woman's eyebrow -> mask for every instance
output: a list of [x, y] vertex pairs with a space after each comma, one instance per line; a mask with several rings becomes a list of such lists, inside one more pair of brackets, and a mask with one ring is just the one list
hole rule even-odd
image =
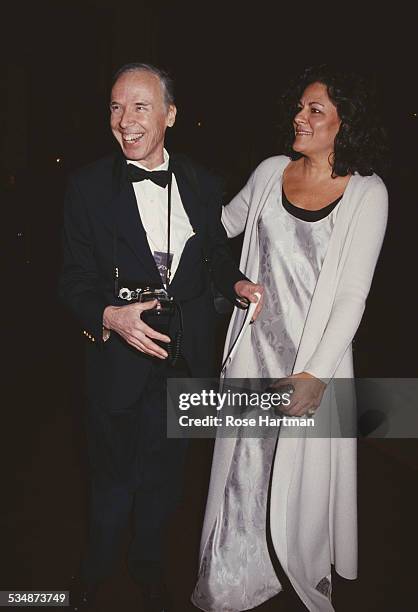
[[[312, 101], [308, 103], [309, 106], [313, 104], [318, 104], [324, 107], [325, 105], [319, 102], [315, 101]], [[299, 100], [299, 104], [303, 104], [303, 101], [301, 100]]]

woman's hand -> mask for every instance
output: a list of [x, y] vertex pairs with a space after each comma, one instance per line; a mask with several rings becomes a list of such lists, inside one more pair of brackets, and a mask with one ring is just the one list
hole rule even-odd
[[289, 416], [294, 416], [298, 417], [306, 415], [311, 417], [320, 404], [327, 384], [307, 372], [301, 372], [279, 380], [271, 385], [270, 389], [278, 390], [284, 385], [292, 385], [294, 390], [291, 396], [291, 401], [289, 405], [280, 407], [280, 411]]
[[250, 302], [256, 303], [258, 298], [255, 295], [255, 293], [259, 293], [261, 297], [258, 301], [258, 304], [255, 310], [253, 315], [252, 322], [256, 320], [263, 306], [263, 293], [264, 289], [262, 285], [253, 283], [249, 281], [245, 280], [241, 280], [234, 284], [234, 290], [238, 297], [246, 298]]

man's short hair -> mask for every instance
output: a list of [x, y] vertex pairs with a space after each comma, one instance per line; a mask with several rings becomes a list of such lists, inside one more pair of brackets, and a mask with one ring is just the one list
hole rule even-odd
[[111, 88], [115, 85], [116, 81], [124, 74], [129, 72], [144, 71], [150, 72], [159, 78], [163, 89], [164, 99], [166, 106], [174, 103], [174, 84], [172, 78], [166, 71], [148, 63], [132, 62], [124, 65], [116, 71], [112, 79]]

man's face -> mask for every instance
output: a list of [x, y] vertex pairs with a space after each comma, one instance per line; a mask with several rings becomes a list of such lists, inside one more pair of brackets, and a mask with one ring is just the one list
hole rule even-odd
[[163, 152], [165, 131], [167, 127], [174, 125], [176, 114], [176, 107], [172, 105], [166, 106], [164, 98], [163, 87], [158, 77], [150, 72], [142, 70], [129, 72], [121, 75], [112, 88], [110, 106], [110, 123], [113, 134], [120, 145], [126, 158], [137, 161], [149, 169], [156, 167], [163, 162]]

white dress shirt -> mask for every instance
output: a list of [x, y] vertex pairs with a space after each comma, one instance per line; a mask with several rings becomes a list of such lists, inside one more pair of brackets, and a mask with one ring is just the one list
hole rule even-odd
[[[162, 188], [148, 179], [133, 183], [138, 209], [147, 238], [151, 253], [158, 252], [167, 253], [167, 247], [168, 187]], [[186, 242], [195, 233], [192, 227], [188, 216], [183, 206], [174, 173], [172, 178], [170, 251], [173, 255], [171, 270], [171, 278], [173, 278], [179, 263]], [[169, 164], [169, 153], [164, 149], [164, 162], [150, 171], [168, 170]], [[127, 164], [132, 164], [149, 171], [137, 161], [127, 160]]]

